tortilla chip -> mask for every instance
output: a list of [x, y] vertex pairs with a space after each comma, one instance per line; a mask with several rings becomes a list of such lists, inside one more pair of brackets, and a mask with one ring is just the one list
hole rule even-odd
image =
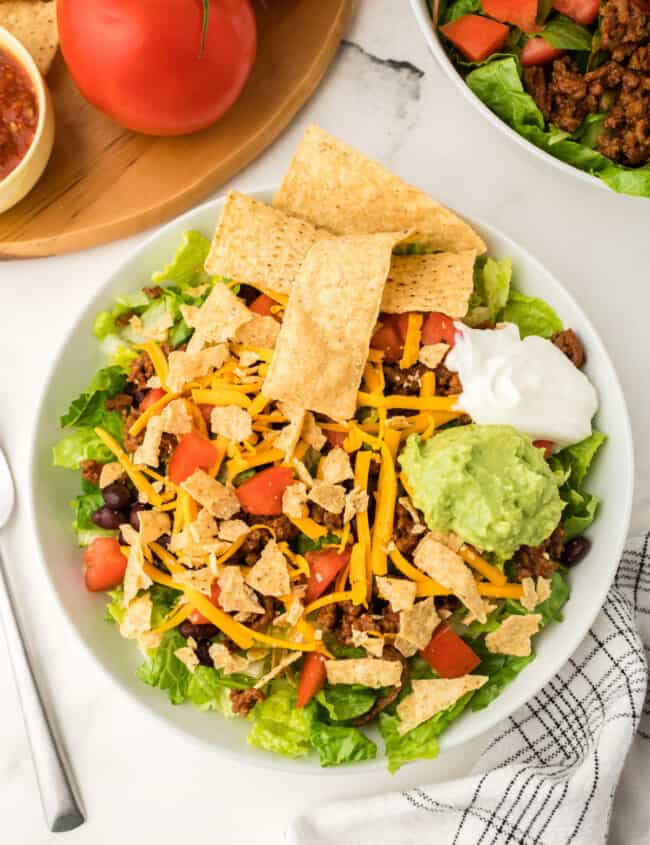
[[128, 607], [139, 591], [147, 588], [152, 585], [152, 581], [144, 570], [144, 556], [141, 542], [136, 542], [130, 548], [130, 550], [123, 582], [123, 606]]
[[274, 625], [277, 626], [294, 627], [303, 615], [304, 611], [304, 606], [301, 600], [298, 596], [294, 595], [287, 611], [279, 616], [275, 617]]
[[251, 312], [253, 318], [238, 329], [235, 336], [235, 340], [243, 345], [252, 347], [273, 349], [275, 347], [280, 330], [280, 323], [271, 316], [255, 314]]
[[137, 448], [133, 456], [133, 463], [137, 465], [147, 465], [153, 467], [158, 466], [159, 460], [159, 451], [163, 433], [163, 426], [160, 414], [149, 419], [146, 427], [145, 434], [142, 444]]
[[147, 339], [157, 342], [165, 342], [168, 338], [168, 329], [174, 326], [174, 319], [168, 311], [164, 311], [152, 322], [145, 326], [139, 316], [133, 315], [129, 321], [129, 324], [136, 333]]
[[168, 358], [168, 367], [167, 386], [171, 391], [180, 392], [186, 383], [193, 380], [209, 374], [213, 371], [223, 366], [230, 356], [227, 344], [220, 344], [193, 354], [183, 351], [177, 351], [171, 352]]
[[213, 643], [208, 650], [214, 665], [215, 669], [222, 670], [224, 675], [228, 675], [245, 672], [250, 662], [248, 658], [240, 655], [234, 654], [222, 643]]
[[307, 412], [304, 419], [301, 437], [308, 445], [319, 452], [327, 442], [327, 438], [320, 427], [317, 423], [314, 416], [311, 412]]
[[476, 259], [476, 249], [471, 249], [456, 253], [442, 253], [401, 256], [397, 255], [393, 257], [383, 296], [381, 310], [385, 313], [405, 313], [414, 311], [431, 312], [439, 312], [455, 319], [460, 319], [467, 314], [470, 297], [474, 288], [473, 270]]
[[336, 446], [329, 451], [321, 460], [319, 467], [319, 475], [324, 482], [335, 484], [345, 481], [354, 477], [349, 455], [343, 448]]
[[233, 488], [217, 481], [201, 469], [198, 469], [181, 484], [182, 488], [196, 501], [205, 508], [214, 516], [220, 519], [228, 519], [240, 510], [241, 506]]
[[477, 583], [470, 569], [459, 555], [428, 533], [422, 539], [415, 550], [413, 561], [417, 567], [457, 596], [476, 617], [483, 624], [486, 620], [485, 606], [478, 591]]
[[196, 570], [188, 569], [174, 574], [174, 580], [183, 585], [192, 588], [205, 595], [210, 598], [215, 575], [208, 567], [204, 566]]
[[455, 552], [459, 552], [464, 543], [462, 539], [453, 532], [444, 533], [435, 531], [430, 531], [429, 533], [430, 537]]
[[100, 489], [103, 489], [111, 484], [124, 478], [125, 474], [123, 467], [119, 462], [115, 461], [103, 465], [99, 479], [99, 485]]
[[193, 426], [192, 419], [187, 409], [186, 403], [184, 399], [175, 399], [165, 406], [160, 414], [161, 421], [164, 432], [179, 435], [185, 434], [191, 431]]
[[235, 542], [235, 541], [249, 532], [250, 528], [243, 520], [233, 519], [221, 521], [218, 530], [218, 535], [220, 539], [231, 542]]
[[208, 344], [217, 344], [234, 339], [239, 328], [252, 319], [253, 315], [241, 299], [236, 296], [226, 284], [217, 282], [209, 295], [200, 308], [194, 308], [187, 306], [181, 306], [181, 311], [187, 324], [196, 330], [190, 340], [187, 351], [191, 354], [198, 353]]
[[413, 607], [416, 593], [416, 587], [415, 582], [402, 578], [397, 578], [377, 576], [376, 581], [379, 596], [389, 602], [392, 610], [396, 612], [406, 610]]
[[317, 126], [308, 127], [282, 184], [273, 201], [274, 207], [338, 234], [359, 234], [411, 229], [415, 230], [409, 240], [426, 245], [433, 249], [455, 252], [472, 248], [482, 254], [486, 249], [484, 242], [465, 221], [421, 191], [409, 185], [379, 164], [372, 161], [353, 148], [336, 139]]
[[214, 434], [221, 435], [234, 442], [240, 442], [250, 437], [253, 433], [252, 426], [252, 417], [246, 410], [237, 406], [230, 406], [220, 407], [218, 406], [213, 408], [211, 415], [211, 429]]
[[257, 614], [263, 614], [264, 610], [252, 589], [246, 585], [240, 567], [234, 565], [224, 566], [223, 571], [219, 577], [218, 582], [220, 589], [219, 602], [223, 610], [227, 612], [241, 612]]
[[267, 543], [263, 550], [261, 555], [244, 580], [257, 591], [266, 596], [277, 596], [287, 595], [290, 591], [290, 584], [287, 560], [275, 541], [271, 539]]
[[4, 27], [22, 43], [31, 55], [43, 75], [47, 74], [57, 52], [59, 42], [57, 25], [56, 4], [52, 2], [40, 2], [40, 0], [1, 0], [0, 5], [0, 26]]
[[257, 689], [261, 689], [269, 683], [276, 677], [284, 671], [284, 669], [301, 658], [303, 653], [294, 651], [288, 654], [280, 660], [278, 664], [255, 683], [254, 688]]
[[284, 452], [286, 461], [290, 461], [300, 438], [301, 431], [305, 415], [305, 409], [298, 404], [287, 402], [279, 403], [279, 408], [282, 413], [289, 421], [288, 425], [284, 426], [280, 431], [279, 435], [275, 439], [273, 445]]
[[412, 681], [413, 691], [398, 704], [397, 711], [400, 721], [398, 732], [401, 737], [436, 714], [448, 709], [469, 692], [479, 689], [490, 679], [486, 676], [476, 675], [466, 675], [461, 677], [448, 679], [421, 679]]
[[485, 643], [488, 650], [493, 653], [498, 653], [521, 657], [529, 656], [532, 650], [531, 637], [538, 632], [542, 618], [541, 614], [529, 614], [525, 615], [513, 614], [505, 619], [496, 631], [488, 633], [485, 638]]
[[198, 666], [200, 662], [195, 650], [197, 645], [195, 640], [191, 637], [188, 637], [186, 646], [179, 648], [174, 651], [174, 656], [187, 668], [192, 674]]
[[140, 543], [140, 535], [133, 527], [130, 523], [122, 523], [119, 527], [119, 529], [121, 536], [127, 545], [132, 546], [137, 543]]
[[197, 545], [207, 541], [213, 540], [218, 534], [217, 522], [210, 512], [205, 508], [201, 508], [195, 520], [189, 524], [188, 529], [192, 539]]
[[330, 513], [339, 514], [344, 510], [346, 498], [346, 491], [342, 486], [325, 482], [314, 478], [309, 494], [309, 498], [324, 509]]
[[365, 649], [369, 656], [377, 658], [381, 658], [383, 654], [384, 644], [384, 639], [380, 636], [370, 636], [367, 632], [359, 630], [353, 627], [351, 632], [352, 638], [352, 642], [355, 647], [360, 647]]
[[420, 348], [418, 356], [418, 361], [430, 369], [434, 370], [443, 360], [450, 348], [449, 344], [443, 343], [437, 343], [430, 345], [425, 345]]
[[297, 476], [300, 480], [307, 488], [311, 488], [314, 482], [313, 478], [303, 462], [294, 457], [292, 463]]
[[288, 293], [305, 256], [311, 247], [318, 239], [329, 236], [328, 232], [319, 231], [303, 220], [285, 214], [281, 211], [235, 191], [230, 191], [227, 197], [217, 227], [210, 251], [205, 263], [205, 268], [209, 273], [222, 276], [257, 287], [261, 286], [278, 293]]
[[438, 616], [433, 596], [414, 604], [410, 609], [403, 610], [400, 615], [400, 624], [399, 635], [396, 639], [396, 645], [399, 638], [402, 643], [407, 643], [416, 650], [425, 648], [431, 639], [432, 633], [440, 621]]
[[547, 600], [551, 593], [551, 581], [540, 576], [537, 579], [537, 586], [531, 577], [524, 578], [521, 583], [523, 588], [523, 596], [520, 600], [523, 607], [529, 611], [533, 611], [537, 605]]
[[119, 629], [122, 637], [129, 639], [136, 639], [150, 629], [151, 625], [152, 602], [148, 593], [145, 594], [129, 602], [125, 613], [120, 623]]
[[367, 492], [359, 488], [355, 488], [346, 494], [343, 518], [344, 524], [348, 523], [358, 513], [368, 512], [369, 496]]
[[540, 604], [546, 601], [551, 596], [552, 588], [552, 584], [551, 580], [538, 575], [536, 586], [537, 598], [537, 603]]
[[313, 246], [296, 278], [262, 391], [268, 398], [286, 401], [340, 420], [353, 418], [356, 409], [357, 393], [367, 358], [371, 336], [377, 320], [384, 283], [389, 270], [392, 249], [404, 236], [398, 232], [321, 240]]
[[397, 686], [400, 682], [402, 671], [402, 665], [400, 661], [369, 658], [326, 660], [325, 664], [328, 683], [333, 684], [360, 684], [374, 689], [378, 689], [385, 686]]
[[[462, 619], [463, 624], [467, 626], [471, 625], [474, 621], [479, 621], [471, 610]], [[486, 616], [489, 616], [493, 611], [497, 609], [497, 605], [491, 603], [484, 599], [484, 609]]]
[[171, 520], [168, 513], [154, 510], [143, 510], [138, 513], [140, 543], [147, 544], [156, 541], [161, 535], [170, 533], [171, 529]]
[[304, 515], [304, 510], [307, 500], [307, 490], [304, 482], [295, 482], [287, 487], [283, 493], [282, 502], [282, 511], [285, 515], [296, 519], [301, 519]]

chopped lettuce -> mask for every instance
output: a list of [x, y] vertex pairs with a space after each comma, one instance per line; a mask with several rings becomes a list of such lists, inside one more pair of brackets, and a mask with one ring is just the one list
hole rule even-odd
[[73, 529], [77, 534], [79, 546], [87, 546], [96, 537], [116, 537], [118, 532], [99, 528], [92, 521], [92, 514], [104, 504], [103, 496], [97, 487], [82, 480], [83, 493], [70, 502], [74, 514]]
[[591, 52], [592, 47], [592, 34], [590, 30], [564, 15], [557, 15], [550, 20], [541, 34], [544, 40], [557, 49]]
[[488, 323], [496, 323], [499, 314], [505, 306], [508, 300], [512, 275], [512, 265], [510, 259], [504, 259], [497, 261], [491, 258], [478, 260], [474, 271], [474, 289], [470, 302], [470, 309], [464, 321], [469, 325], [475, 327]]
[[330, 533], [314, 541], [305, 535], [301, 533], [296, 540], [296, 550], [299, 554], [303, 555], [311, 551], [319, 551], [327, 546], [338, 545], [340, 542], [340, 536]]
[[551, 457], [550, 463], [553, 470], [566, 474], [566, 479], [560, 488], [560, 494], [565, 504], [562, 517], [562, 525], [567, 539], [571, 539], [583, 533], [593, 523], [599, 502], [598, 497], [584, 490], [582, 486], [595, 457], [607, 437], [595, 429], [588, 438], [562, 450]]
[[475, 694], [471, 703], [471, 710], [477, 711], [485, 708], [499, 695], [508, 684], [512, 682], [527, 665], [535, 659], [535, 652], [526, 657], [518, 657], [499, 654], [492, 654], [486, 650], [481, 664], [477, 670], [477, 674], [488, 674], [489, 680]]
[[556, 333], [563, 329], [563, 324], [552, 307], [540, 299], [527, 296], [512, 288], [507, 304], [500, 315], [500, 321], [515, 323], [519, 328], [521, 337], [524, 338], [531, 335], [537, 335], [549, 339]]
[[53, 465], [57, 467], [78, 470], [80, 462], [86, 460], [94, 460], [104, 463], [114, 460], [114, 456], [90, 427], [83, 427], [61, 439], [53, 448]]
[[103, 428], [119, 440], [123, 439], [123, 420], [118, 412], [111, 410], [106, 410], [105, 405], [106, 400], [121, 392], [124, 388], [126, 383], [126, 376], [122, 369], [116, 366], [109, 366], [98, 371], [85, 392], [72, 401], [67, 411], [60, 419], [60, 424], [63, 428], [73, 426], [94, 428], [98, 426]]
[[321, 766], [325, 767], [372, 759], [376, 758], [377, 746], [366, 735], [356, 728], [330, 725], [315, 719], [312, 723], [309, 738], [312, 745], [318, 752]]
[[171, 703], [175, 705], [183, 703], [187, 697], [187, 691], [190, 679], [190, 673], [186, 667], [174, 654], [176, 650], [186, 645], [186, 641], [176, 629], [165, 633], [159, 647], [153, 651], [153, 655], [144, 662], [138, 669], [136, 673], [137, 677], [146, 684], [167, 691]]
[[104, 620], [119, 625], [120, 625], [126, 612], [126, 609], [123, 604], [123, 597], [124, 595], [122, 585], [108, 592], [109, 600], [106, 606]]
[[161, 271], [154, 273], [151, 280], [154, 285], [159, 285], [166, 282], [170, 282], [182, 287], [199, 285], [210, 280], [209, 275], [202, 269], [210, 249], [210, 241], [203, 235], [197, 231], [187, 231], [183, 237], [183, 242], [178, 249], [171, 262]]
[[368, 712], [374, 704], [377, 698], [377, 691], [361, 685], [351, 684], [347, 685], [336, 685], [328, 686], [320, 691], [315, 698], [324, 707], [328, 714], [329, 718], [335, 721], [345, 721], [353, 719]]
[[310, 734], [314, 711], [311, 705], [300, 709], [296, 708], [296, 693], [293, 688], [286, 686], [279, 686], [263, 701], [257, 704], [253, 711], [254, 724], [247, 738], [249, 744], [261, 749], [294, 758], [307, 755], [311, 747]]
[[230, 695], [231, 690], [236, 682], [224, 683], [224, 678], [215, 668], [202, 666], [197, 667], [190, 677], [187, 690], [187, 700], [197, 709], [201, 711], [214, 710], [229, 718], [234, 717]]

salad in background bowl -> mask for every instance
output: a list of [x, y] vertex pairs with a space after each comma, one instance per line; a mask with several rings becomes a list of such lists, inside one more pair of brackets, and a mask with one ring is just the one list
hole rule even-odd
[[563, 169], [570, 165], [573, 173], [628, 195], [650, 198], [650, 127], [647, 120], [650, 109], [650, 7], [645, 0], [458, 0], [411, 0], [418, 21], [433, 53], [447, 74], [493, 123], [530, 150], [546, 152]]

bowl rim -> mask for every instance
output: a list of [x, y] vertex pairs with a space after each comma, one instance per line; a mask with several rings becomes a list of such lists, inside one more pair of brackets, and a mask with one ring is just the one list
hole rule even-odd
[[[478, 218], [463, 214], [465, 220], [501, 242], [504, 248], [523, 252], [528, 267], [544, 274], [560, 289], [570, 306], [576, 310], [588, 330], [590, 347], [597, 347], [614, 377], [608, 387], [608, 396], [618, 402], [621, 427], [618, 436], [625, 454], [624, 469], [623, 518], [618, 527], [620, 532], [610, 568], [599, 592], [594, 595], [590, 613], [583, 613], [581, 624], [565, 631], [564, 646], [524, 692], [511, 693], [505, 712], [495, 716], [486, 724], [473, 726], [465, 731], [460, 739], [440, 737], [440, 753], [462, 746], [492, 730], [535, 696], [549, 680], [558, 673], [583, 640], [602, 607], [615, 576], [628, 533], [632, 508], [634, 485], [634, 455], [632, 431], [627, 405], [621, 384], [606, 347], [589, 318], [568, 290], [535, 256], [491, 225]], [[38, 435], [47, 397], [69, 340], [79, 331], [80, 324], [105, 296], [105, 290], [130, 262], [135, 260], [159, 240], [164, 239], [181, 225], [191, 228], [194, 218], [209, 210], [218, 214], [225, 200], [225, 194], [193, 208], [154, 231], [134, 248], [127, 252], [97, 286], [56, 348], [46, 375], [32, 422], [28, 452], [29, 481], [27, 495], [27, 513], [30, 530], [35, 541], [38, 561], [68, 627], [94, 664], [132, 701], [163, 724], [205, 749], [207, 741], [152, 707], [99, 659], [90, 643], [79, 631], [68, 613], [46, 561], [45, 548], [37, 517], [38, 457]], [[340, 774], [339, 767], [321, 768], [310, 767], [274, 754], [252, 755], [244, 744], [241, 749], [233, 750], [215, 744], [208, 744], [209, 750], [240, 764], [294, 774], [325, 776]], [[374, 760], [358, 764], [345, 774], [359, 774], [385, 771], [385, 759], [381, 756]], [[251, 197], [267, 202], [279, 186], [246, 191]], [[422, 766], [428, 761], [414, 761]]]
[[421, 32], [439, 66], [465, 98], [488, 122], [521, 148], [526, 150], [540, 161], [550, 164], [564, 174], [577, 178], [583, 183], [604, 191], [633, 199], [645, 199], [627, 194], [622, 194], [614, 191], [599, 178], [567, 163], [542, 150], [526, 139], [488, 108], [463, 80], [444, 49], [437, 30], [430, 15], [427, 0], [410, 0], [410, 5]]
[[24, 157], [14, 169], [0, 183], [0, 193], [10, 189], [14, 181], [18, 181], [25, 171], [29, 169], [33, 159], [36, 155], [46, 131], [46, 126], [51, 109], [51, 99], [44, 78], [31, 54], [23, 44], [8, 30], [0, 25], [0, 48], [10, 53], [27, 73], [33, 85], [36, 94], [39, 113], [36, 131], [31, 144]]

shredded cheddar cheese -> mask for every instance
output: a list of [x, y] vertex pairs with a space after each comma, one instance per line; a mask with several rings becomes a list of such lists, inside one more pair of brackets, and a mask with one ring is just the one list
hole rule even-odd
[[173, 400], [178, 398], [178, 394], [172, 393], [167, 393], [144, 411], [130, 428], [128, 433], [132, 436], [135, 436], [145, 429], [150, 419], [162, 411], [163, 408]]
[[507, 583], [507, 578], [499, 569], [485, 560], [469, 546], [463, 545], [459, 550], [460, 555], [468, 565], [484, 576], [487, 580], [496, 585], [502, 586]]
[[168, 365], [166, 357], [157, 343], [153, 341], [149, 341], [138, 345], [135, 347], [142, 350], [148, 354], [163, 388], [166, 389], [166, 385], [168, 374]]
[[150, 483], [137, 468], [133, 464], [116, 440], [99, 426], [93, 430], [102, 441], [113, 454], [122, 466], [125, 472], [136, 488], [140, 492], [147, 496], [149, 502], [158, 508], [162, 503], [160, 497], [155, 491]]
[[411, 311], [408, 315], [407, 330], [402, 358], [399, 363], [400, 369], [406, 369], [417, 363], [420, 347], [422, 322], [423, 318], [422, 314]]

